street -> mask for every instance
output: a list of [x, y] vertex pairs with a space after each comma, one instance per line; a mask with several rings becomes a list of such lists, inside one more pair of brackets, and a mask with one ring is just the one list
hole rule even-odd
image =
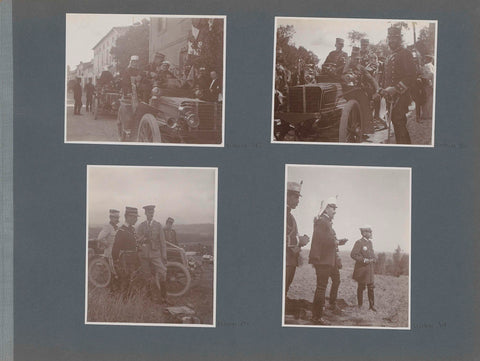
[[119, 142], [116, 115], [106, 114], [99, 113], [97, 121], [94, 118], [93, 113], [89, 112], [87, 113], [85, 108], [86, 100], [82, 99], [83, 105], [81, 111], [81, 115], [73, 115], [73, 109], [74, 102], [69, 93], [69, 96], [67, 100], [66, 131], [66, 141], [99, 142]]

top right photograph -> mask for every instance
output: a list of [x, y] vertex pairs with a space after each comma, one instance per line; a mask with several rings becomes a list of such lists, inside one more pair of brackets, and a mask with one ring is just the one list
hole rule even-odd
[[438, 25], [436, 20], [413, 20], [275, 17], [274, 62], [272, 112], [272, 143], [333, 144], [434, 147], [434, 138], [437, 47], [437, 32]]

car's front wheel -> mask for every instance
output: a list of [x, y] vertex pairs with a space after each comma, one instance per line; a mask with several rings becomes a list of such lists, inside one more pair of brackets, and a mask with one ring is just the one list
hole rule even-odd
[[138, 142], [161, 143], [162, 139], [158, 124], [156, 118], [151, 114], [144, 114], [139, 124], [137, 140]]
[[359, 103], [356, 100], [352, 99], [347, 102], [342, 111], [339, 128], [339, 143], [361, 143], [363, 135], [362, 132], [362, 116]]

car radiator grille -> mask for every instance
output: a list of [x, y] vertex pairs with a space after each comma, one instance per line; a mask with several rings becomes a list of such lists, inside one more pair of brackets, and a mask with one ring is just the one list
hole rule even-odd
[[221, 124], [222, 118], [222, 103], [197, 103], [198, 107], [197, 110], [197, 114], [199, 118], [200, 122], [198, 129], [203, 130], [214, 130], [219, 129]]
[[319, 112], [321, 107], [321, 103], [322, 89], [318, 87], [289, 87], [289, 95], [288, 99], [289, 109], [290, 112], [308, 113], [312, 113]]

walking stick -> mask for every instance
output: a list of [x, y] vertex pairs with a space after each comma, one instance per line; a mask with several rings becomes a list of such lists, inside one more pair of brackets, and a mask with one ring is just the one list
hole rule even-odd
[[393, 99], [390, 99], [390, 101], [388, 113], [388, 120], [387, 118], [388, 123], [387, 144], [390, 144], [390, 139], [391, 127], [391, 123], [393, 107]]

